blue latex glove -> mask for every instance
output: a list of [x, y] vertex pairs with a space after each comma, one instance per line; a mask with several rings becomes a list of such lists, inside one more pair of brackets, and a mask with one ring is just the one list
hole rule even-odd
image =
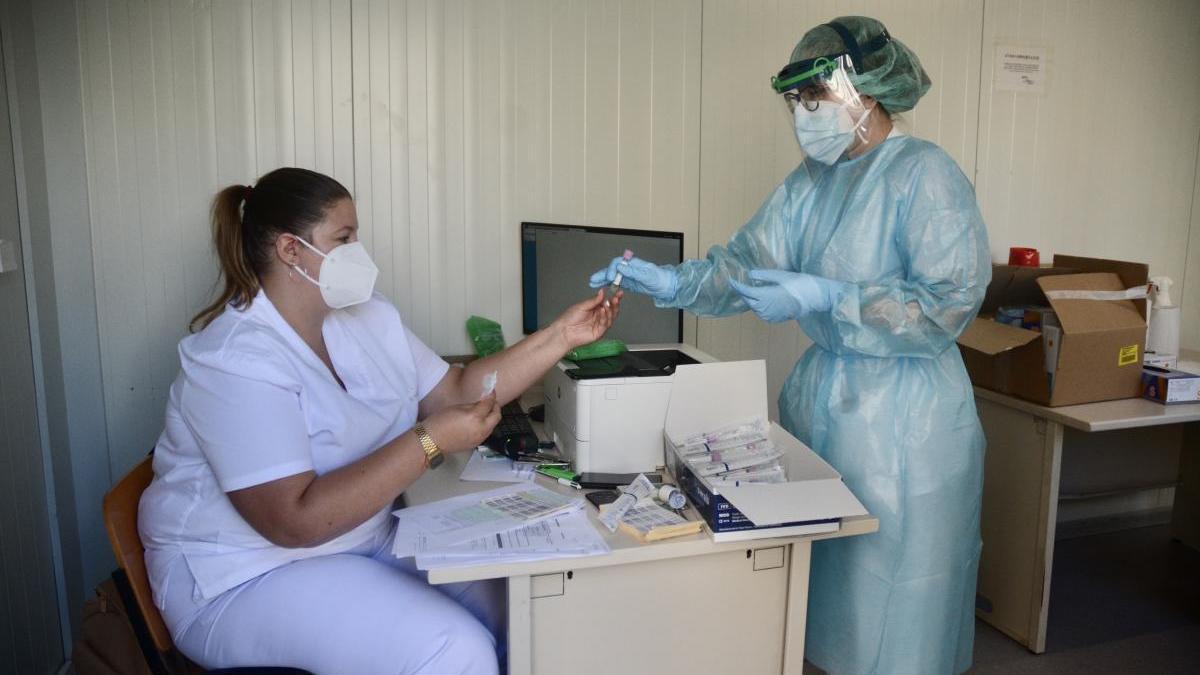
[[775, 323], [798, 319], [813, 312], [829, 312], [845, 291], [848, 284], [808, 274], [774, 269], [755, 269], [748, 272], [749, 279], [767, 283], [761, 286], [746, 285], [730, 278], [729, 283], [745, 300], [750, 309], [764, 321]]
[[606, 268], [596, 272], [589, 278], [589, 285], [593, 288], [599, 288], [611, 285], [618, 272], [622, 275], [621, 289], [647, 295], [658, 300], [669, 301], [675, 297], [678, 286], [678, 277], [674, 268], [648, 262], [635, 257], [627, 261], [619, 256], [614, 258]]

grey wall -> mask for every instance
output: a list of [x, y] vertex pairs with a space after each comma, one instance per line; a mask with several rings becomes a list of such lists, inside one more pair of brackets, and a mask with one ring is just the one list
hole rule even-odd
[[[36, 332], [37, 318], [35, 268], [31, 245], [31, 211], [27, 196], [22, 122], [26, 114], [36, 118], [36, 109], [20, 106], [18, 96], [30, 79], [17, 77], [17, 58], [28, 43], [18, 48], [12, 15], [15, 8], [7, 4], [0, 8], [0, 181], [0, 238], [15, 249], [16, 267], [0, 273], [0, 399], [0, 592], [5, 600], [0, 604], [0, 670], [24, 673], [53, 673], [62, 662], [68, 642], [60, 617], [64, 611], [61, 558], [57, 556], [59, 525], [54, 519], [56, 509], [46, 430], [44, 397], [39, 390], [41, 355]], [[41, 150], [35, 142], [29, 150], [36, 156]], [[36, 94], [27, 100], [38, 102]]]
[[43, 439], [52, 476], [47, 487], [48, 515], [57, 526], [57, 543], [61, 552], [59, 610], [68, 617], [65, 632], [76, 632], [82, 603], [95, 585], [115, 567], [99, 510], [103, 494], [110, 484], [107, 457], [104, 405], [101, 391], [91, 246], [83, 137], [78, 31], [74, 2], [67, 0], [12, 0], [4, 5], [5, 35], [12, 35], [10, 55], [19, 119], [29, 237], [26, 243], [30, 257], [36, 322], [32, 347], [39, 353], [37, 379]]

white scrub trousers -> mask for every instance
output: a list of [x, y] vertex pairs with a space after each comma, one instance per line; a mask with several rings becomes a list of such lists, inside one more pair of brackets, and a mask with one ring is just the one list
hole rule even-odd
[[285, 666], [302, 668], [319, 675], [327, 673], [375, 673], [497, 674], [505, 652], [506, 592], [503, 579], [431, 586], [410, 559], [397, 559], [391, 555], [391, 536], [355, 551], [292, 562], [235, 587], [207, 602], [194, 598], [195, 584], [182, 555], [173, 562], [166, 584], [164, 618], [181, 653], [208, 669], [248, 666]]

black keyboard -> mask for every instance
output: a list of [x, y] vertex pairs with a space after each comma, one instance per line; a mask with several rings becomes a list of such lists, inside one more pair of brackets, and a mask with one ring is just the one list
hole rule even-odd
[[513, 459], [518, 459], [521, 454], [538, 452], [538, 439], [533, 429], [530, 418], [520, 406], [516, 400], [503, 406], [501, 419], [488, 438], [484, 442], [485, 446], [497, 452], [501, 452]]

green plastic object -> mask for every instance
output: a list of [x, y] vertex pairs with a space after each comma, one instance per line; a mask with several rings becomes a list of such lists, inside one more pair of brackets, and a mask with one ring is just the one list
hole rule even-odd
[[576, 480], [578, 476], [575, 472], [565, 467], [545, 465], [541, 465], [536, 467], [535, 471], [546, 476], [557, 479], [561, 478], [572, 481]]
[[614, 356], [628, 351], [625, 343], [617, 339], [603, 339], [575, 348], [567, 353], [566, 359], [577, 363], [583, 361]]
[[500, 324], [490, 319], [473, 315], [468, 318], [466, 324], [467, 332], [475, 349], [476, 355], [481, 358], [502, 351], [506, 347]]

